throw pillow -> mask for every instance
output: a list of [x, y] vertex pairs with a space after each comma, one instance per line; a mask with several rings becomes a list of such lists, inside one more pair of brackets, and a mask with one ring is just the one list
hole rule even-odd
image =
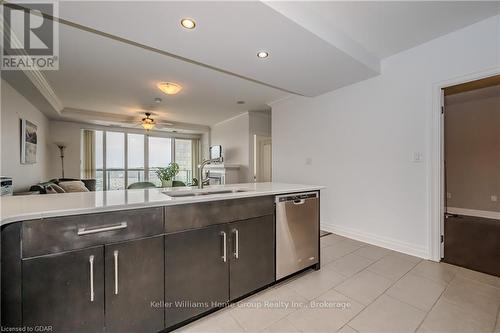
[[63, 182], [59, 182], [59, 186], [66, 192], [89, 192], [89, 191], [85, 186], [83, 182], [79, 181], [65, 181]]

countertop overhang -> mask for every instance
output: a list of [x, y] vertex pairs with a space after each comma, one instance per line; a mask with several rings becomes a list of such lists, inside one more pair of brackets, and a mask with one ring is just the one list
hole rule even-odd
[[86, 192], [54, 194], [0, 197], [0, 225], [5, 225], [13, 222], [62, 216], [86, 214], [152, 207], [176, 205], [225, 200], [291, 193], [322, 190], [325, 186], [279, 183], [245, 183], [204, 187], [209, 190], [222, 189], [243, 189], [245, 192], [214, 194], [199, 196], [177, 197], [171, 197], [161, 192], [168, 191], [186, 191], [186, 187], [168, 188], [161, 188]]

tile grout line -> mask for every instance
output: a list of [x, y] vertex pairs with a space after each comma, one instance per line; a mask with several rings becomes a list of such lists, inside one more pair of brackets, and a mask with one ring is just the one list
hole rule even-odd
[[[366, 305], [353, 298], [357, 302], [361, 304], [363, 307], [360, 312], [343, 325], [340, 329], [347, 325], [366, 309], [370, 305], [375, 302], [378, 298], [385, 294], [385, 292], [405, 276], [423, 260], [419, 258], [419, 261], [414, 264], [405, 274], [391, 284], [378, 296], [371, 302]], [[355, 275], [360, 273], [363, 271], [367, 270], [372, 273], [379, 276], [389, 280], [388, 278], [369, 270], [369, 267], [375, 264], [391, 254], [390, 252], [381, 257], [365, 268], [335, 285], [320, 295], [313, 299], [313, 301], [330, 291], [333, 290], [344, 296], [348, 298], [352, 298], [344, 294], [336, 289], [334, 288], [336, 287], [344, 282], [348, 279]], [[328, 264], [324, 266], [326, 266], [341, 258], [358, 250], [363, 247], [371, 245], [366, 243], [366, 244], [355, 250], [349, 253], [342, 256]], [[397, 253], [397, 251], [388, 250]], [[364, 259], [370, 259], [369, 257]]]
[[442, 297], [449, 287], [451, 283], [456, 277], [456, 274], [448, 283], [444, 289], [428, 311], [426, 313], [423, 319], [416, 329], [417, 332], [421, 327], [422, 325], [427, 318], [430, 313], [434, 308], [435, 306]]
[[499, 317], [500, 315], [500, 306], [499, 304], [497, 311], [497, 316], [494, 327], [493, 328], [493, 332], [495, 332], [497, 328], [498, 327], [500, 327], [497, 325], [500, 325]]
[[[348, 325], [351, 327], [349, 324], [362, 313], [372, 304], [378, 300], [382, 295], [391, 296], [387, 295], [386, 294], [387, 290], [389, 289], [402, 279], [404, 277], [414, 268], [422, 261], [422, 259], [416, 263], [404, 274], [398, 279], [396, 280], [378, 296], [371, 302], [365, 306], [362, 310], [347, 322], [347, 323], [343, 326]], [[377, 275], [381, 276], [383, 275], [378, 274], [375, 272], [369, 271]], [[367, 271], [371, 265], [366, 268]], [[382, 260], [383, 258], [379, 259]]]

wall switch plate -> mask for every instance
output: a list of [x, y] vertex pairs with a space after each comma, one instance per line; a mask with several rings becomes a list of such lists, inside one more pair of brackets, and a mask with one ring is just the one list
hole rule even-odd
[[412, 162], [417, 163], [423, 162], [423, 153], [421, 152], [413, 152], [412, 157]]
[[451, 192], [448, 192], [446, 196], [448, 198], [446, 199], [451, 199], [452, 197], [452, 196]]
[[497, 195], [492, 195], [491, 197], [491, 201], [494, 202], [498, 202], [498, 198]]

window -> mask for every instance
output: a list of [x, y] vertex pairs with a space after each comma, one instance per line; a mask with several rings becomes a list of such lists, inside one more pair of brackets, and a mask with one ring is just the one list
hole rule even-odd
[[172, 140], [169, 138], [153, 137], [149, 137], [149, 150], [148, 154], [149, 158], [149, 181], [153, 183], [158, 186], [161, 186], [161, 182], [158, 178], [154, 170], [159, 167], [167, 167], [172, 160]]
[[145, 143], [145, 136], [141, 134], [127, 134], [127, 175], [127, 184], [132, 184], [138, 182], [144, 182], [146, 178], [145, 177], [144, 151]]
[[103, 143], [103, 131], [95, 131], [95, 157], [96, 171], [95, 175], [96, 179], [96, 190], [104, 190], [104, 174], [103, 155], [104, 157], [103, 148], [104, 150]]
[[192, 172], [192, 140], [184, 139], [175, 139], [175, 160], [177, 164], [178, 162], [179, 168], [179, 173], [176, 177], [176, 180], [180, 180], [186, 184], [191, 182], [193, 177]]
[[[179, 164], [180, 172], [175, 178], [187, 184], [191, 184], [193, 177], [193, 168], [197, 165], [199, 151], [197, 139], [183, 139], [159, 137], [140, 134], [109, 131], [100, 131], [82, 130], [82, 145], [84, 153], [82, 153], [82, 161], [87, 161], [88, 157], [83, 155], [92, 155], [92, 164], [82, 162], [82, 174], [91, 168], [95, 171], [96, 185], [96, 190], [108, 190], [125, 189], [128, 185], [138, 182], [149, 181], [160, 187], [161, 183], [154, 170], [159, 167], [166, 167], [170, 162], [174, 161]], [[88, 132], [93, 132], [93, 139], [88, 141]], [[89, 150], [87, 145], [95, 145]]]
[[124, 133], [116, 132], [106, 132], [106, 170], [105, 175], [106, 189], [110, 190], [121, 189], [125, 189], [125, 148]]

